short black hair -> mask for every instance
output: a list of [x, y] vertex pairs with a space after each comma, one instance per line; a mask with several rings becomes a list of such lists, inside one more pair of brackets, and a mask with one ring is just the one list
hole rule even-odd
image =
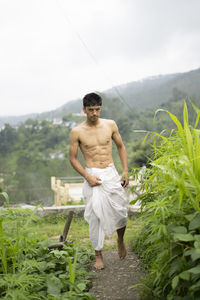
[[84, 107], [89, 106], [102, 106], [102, 100], [101, 96], [97, 95], [99, 94], [93, 93], [88, 93], [90, 94], [86, 94], [83, 99], [83, 105]]

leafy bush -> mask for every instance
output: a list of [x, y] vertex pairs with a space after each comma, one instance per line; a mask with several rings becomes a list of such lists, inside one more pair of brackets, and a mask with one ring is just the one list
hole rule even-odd
[[151, 292], [153, 299], [181, 300], [182, 299], [200, 299], [200, 208], [199, 204], [200, 188], [200, 130], [197, 128], [200, 115], [200, 110], [194, 106], [197, 116], [194, 126], [189, 125], [187, 107], [185, 103], [183, 115], [184, 127], [174, 115], [167, 111], [171, 118], [177, 126], [177, 130], [171, 130], [169, 138], [161, 134], [162, 143], [157, 147], [154, 143], [155, 159], [150, 163], [151, 168], [147, 170], [144, 175], [145, 179], [142, 183], [142, 189], [146, 191], [141, 197], [143, 228], [138, 238], [134, 247], [150, 272], [147, 276], [145, 282]]
[[17, 300], [30, 299], [49, 299], [53, 300], [68, 299], [94, 299], [87, 291], [89, 284], [89, 278], [90, 274], [86, 271], [86, 266], [94, 256], [91, 251], [77, 245], [65, 245], [62, 250], [48, 250], [49, 241], [45, 238], [34, 233], [31, 227], [32, 221], [37, 222], [37, 218], [31, 210], [8, 209], [0, 211], [0, 299], [13, 299]]

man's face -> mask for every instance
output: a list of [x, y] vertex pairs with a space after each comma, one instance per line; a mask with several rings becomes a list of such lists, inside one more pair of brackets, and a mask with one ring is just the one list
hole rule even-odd
[[101, 110], [101, 106], [87, 106], [83, 108], [83, 110], [86, 114], [87, 115], [87, 119], [91, 122], [96, 122], [100, 116]]

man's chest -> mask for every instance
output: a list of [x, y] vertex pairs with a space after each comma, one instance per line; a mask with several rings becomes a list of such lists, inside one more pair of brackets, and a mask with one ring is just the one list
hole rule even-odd
[[112, 133], [110, 129], [111, 128], [105, 128], [101, 129], [95, 129], [87, 130], [83, 131], [79, 139], [80, 140], [80, 144], [84, 147], [89, 148], [97, 146], [105, 146], [110, 144], [112, 139]]

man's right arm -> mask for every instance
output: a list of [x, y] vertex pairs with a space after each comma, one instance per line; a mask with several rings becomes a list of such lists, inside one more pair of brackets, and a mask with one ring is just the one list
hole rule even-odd
[[87, 173], [79, 162], [77, 158], [78, 152], [79, 142], [78, 131], [77, 133], [76, 129], [72, 129], [70, 137], [69, 157], [71, 164], [76, 171], [85, 178], [88, 174]]
[[69, 158], [71, 164], [76, 171], [88, 181], [89, 185], [94, 186], [99, 185], [99, 178], [91, 175], [87, 173], [80, 163], [77, 158], [78, 153], [79, 141], [79, 135], [75, 127], [71, 132], [70, 139]]

